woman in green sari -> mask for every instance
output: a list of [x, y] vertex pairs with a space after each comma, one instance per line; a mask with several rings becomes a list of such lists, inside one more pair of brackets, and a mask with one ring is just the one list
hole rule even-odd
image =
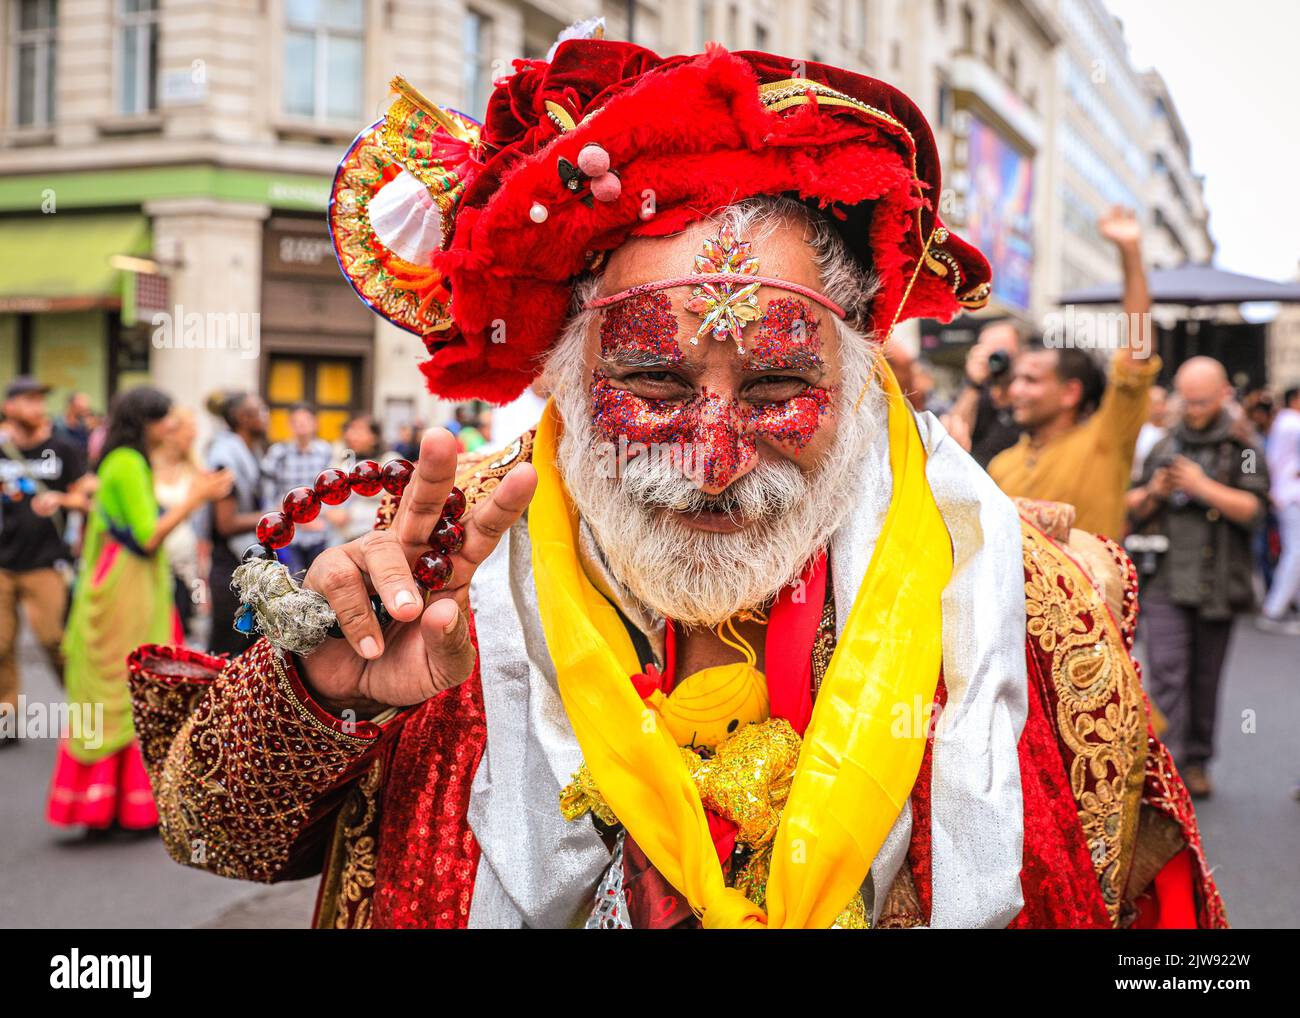
[[157, 815], [133, 730], [126, 662], [129, 653], [141, 643], [184, 641], [176, 621], [171, 573], [162, 544], [167, 535], [203, 503], [225, 496], [234, 480], [225, 470], [196, 476], [185, 499], [160, 516], [148, 456], [164, 438], [171, 399], [156, 389], [141, 386], [118, 395], [111, 406], [103, 454], [97, 467], [98, 489], [87, 520], [80, 568], [63, 644], [69, 725], [59, 751], [46, 817], [55, 825], [145, 830], [156, 825]]

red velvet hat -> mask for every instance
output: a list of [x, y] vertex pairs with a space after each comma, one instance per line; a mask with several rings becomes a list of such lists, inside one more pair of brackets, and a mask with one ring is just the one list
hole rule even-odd
[[431, 392], [448, 399], [511, 400], [533, 381], [567, 318], [573, 281], [631, 236], [663, 236], [749, 196], [788, 194], [827, 210], [856, 256], [878, 273], [882, 284], [872, 309], [873, 325], [884, 332], [896, 321], [917, 316], [950, 320], [961, 308], [980, 308], [988, 301], [990, 268], [982, 255], [943, 226], [936, 212], [940, 170], [931, 130], [917, 107], [902, 93], [881, 81], [825, 65], [712, 47], [704, 55], [663, 58], [629, 43], [587, 38], [561, 43], [551, 62], [516, 60], [514, 74], [497, 82], [483, 125], [430, 103], [398, 78], [397, 97], [385, 118], [358, 136], [337, 170], [329, 222], [340, 265], [361, 296], [379, 314], [422, 337], [432, 357], [422, 365]]

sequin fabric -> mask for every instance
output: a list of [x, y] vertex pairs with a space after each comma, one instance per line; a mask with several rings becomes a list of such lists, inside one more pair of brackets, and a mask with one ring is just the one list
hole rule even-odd
[[468, 921], [479, 847], [466, 821], [470, 786], [487, 738], [478, 667], [469, 681], [426, 702], [403, 728], [383, 795], [373, 923], [380, 928], [463, 929]]

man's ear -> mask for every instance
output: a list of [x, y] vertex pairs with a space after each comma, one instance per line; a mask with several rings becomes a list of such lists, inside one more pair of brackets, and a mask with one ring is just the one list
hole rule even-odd
[[1062, 405], [1067, 409], [1078, 411], [1081, 405], [1083, 390], [1083, 382], [1078, 379], [1067, 379], [1062, 381]]

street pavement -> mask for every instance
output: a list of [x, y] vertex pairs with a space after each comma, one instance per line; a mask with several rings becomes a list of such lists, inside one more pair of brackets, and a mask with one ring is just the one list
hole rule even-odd
[[[268, 886], [226, 880], [171, 862], [156, 837], [90, 843], [77, 834], [53, 829], [44, 822], [44, 805], [57, 745], [51, 740], [32, 740], [0, 752], [0, 928], [126, 928], [141, 927], [302, 928], [309, 924], [315, 893], [315, 880]], [[1220, 709], [1218, 756], [1210, 772], [1217, 794], [1197, 807], [1207, 852], [1234, 927], [1300, 928], [1300, 804], [1290, 796], [1300, 774], [1300, 637], [1261, 635], [1247, 621], [1239, 622], [1228, 663]], [[60, 696], [52, 675], [28, 633], [24, 634], [21, 652], [24, 687], [29, 699], [53, 702]]]

